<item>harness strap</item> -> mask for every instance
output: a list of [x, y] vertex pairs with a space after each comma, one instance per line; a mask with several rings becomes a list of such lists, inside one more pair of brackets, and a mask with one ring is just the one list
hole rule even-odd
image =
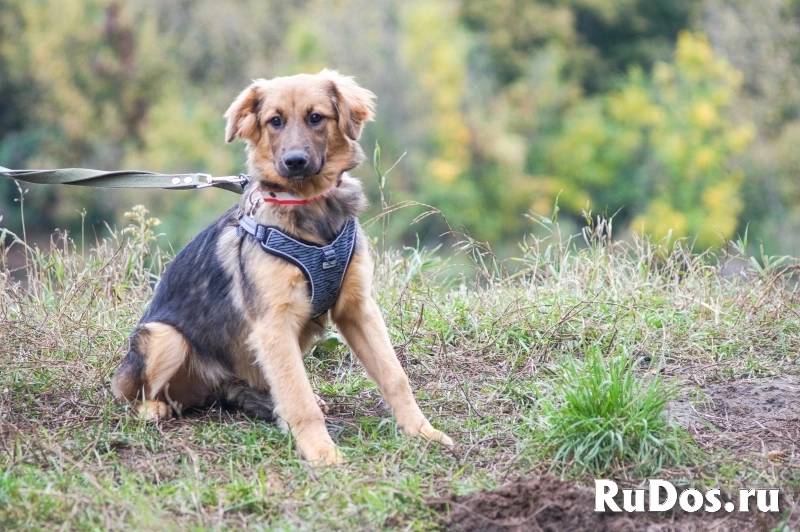
[[267, 226], [256, 223], [254, 219], [248, 216], [244, 216], [244, 213], [240, 212], [238, 214], [238, 221], [239, 225], [237, 228], [237, 236], [241, 236], [245, 231], [261, 243], [266, 242], [267, 236]]
[[265, 252], [296, 265], [307, 279], [312, 308], [312, 319], [318, 317], [332, 308], [338, 297], [345, 273], [354, 253], [357, 230], [356, 218], [350, 218], [339, 233], [330, 244], [323, 246], [297, 240], [275, 227], [258, 224], [250, 217], [240, 212], [238, 218], [237, 236], [242, 236], [245, 232], [258, 241]]

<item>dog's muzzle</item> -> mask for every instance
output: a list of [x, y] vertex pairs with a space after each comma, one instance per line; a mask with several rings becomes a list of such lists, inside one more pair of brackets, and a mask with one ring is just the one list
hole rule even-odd
[[287, 153], [276, 165], [279, 174], [284, 178], [296, 180], [302, 180], [317, 174], [321, 173], [326, 161], [324, 155], [317, 168], [310, 168], [311, 161], [306, 153], [302, 151], [295, 150]]

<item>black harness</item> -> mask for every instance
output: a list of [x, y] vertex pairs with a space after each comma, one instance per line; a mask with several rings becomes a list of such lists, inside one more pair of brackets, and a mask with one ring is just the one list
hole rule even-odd
[[339, 233], [330, 244], [323, 246], [291, 237], [277, 227], [258, 224], [250, 217], [239, 212], [239, 225], [237, 229], [237, 237], [247, 233], [258, 241], [265, 252], [288, 261], [298, 267], [307, 278], [312, 307], [312, 319], [322, 315], [333, 307], [338, 297], [346, 270], [353, 256], [357, 232], [356, 218], [350, 218]]

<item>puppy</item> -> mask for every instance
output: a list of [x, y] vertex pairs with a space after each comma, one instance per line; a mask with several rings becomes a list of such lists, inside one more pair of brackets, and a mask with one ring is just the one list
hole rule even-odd
[[227, 143], [238, 137], [246, 143], [250, 182], [240, 202], [190, 242], [169, 265], [146, 312], [130, 336], [129, 349], [111, 385], [117, 399], [135, 403], [136, 409], [149, 420], [167, 418], [185, 408], [217, 402], [290, 429], [302, 457], [316, 464], [336, 464], [345, 460], [326, 430], [324, 416], [304, 369], [303, 354], [331, 319], [385, 398], [404, 433], [451, 445], [453, 440], [430, 424], [417, 405], [406, 376], [394, 352], [381, 313], [371, 294], [373, 266], [364, 234], [356, 219], [367, 203], [359, 181], [346, 174], [365, 160], [358, 141], [365, 123], [374, 117], [374, 94], [334, 71], [324, 70], [317, 74], [256, 80], [240, 94], [225, 113]]

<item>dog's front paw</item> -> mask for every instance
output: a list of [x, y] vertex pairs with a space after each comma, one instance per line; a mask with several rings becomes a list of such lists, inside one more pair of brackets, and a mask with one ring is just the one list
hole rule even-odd
[[421, 437], [430, 441], [435, 441], [447, 446], [450, 447], [454, 446], [453, 440], [443, 432], [433, 427], [428, 421], [423, 419], [422, 421], [414, 424], [404, 425], [402, 427], [403, 432], [408, 436]]
[[347, 463], [346, 459], [339, 449], [339, 448], [335, 446], [320, 446], [316, 448], [303, 450], [301, 453], [304, 459], [310, 463], [314, 467], [321, 467], [338, 465]]
[[427, 428], [420, 431], [420, 436], [430, 441], [435, 441], [440, 443], [448, 447], [454, 447], [454, 442], [448, 435], [443, 432], [428, 425]]

